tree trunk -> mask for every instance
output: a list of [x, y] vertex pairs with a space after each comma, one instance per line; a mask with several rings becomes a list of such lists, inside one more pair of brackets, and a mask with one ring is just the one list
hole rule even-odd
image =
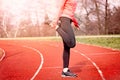
[[105, 9], [105, 31], [104, 29], [106, 35], [107, 33], [108, 35], [108, 0], [106, 0]]
[[99, 14], [100, 16], [99, 11], [98, 5], [96, 0], [94, 0], [95, 5], [96, 9], [97, 16], [98, 22], [98, 24], [99, 28], [98, 26], [99, 32], [99, 34], [102, 34], [102, 29], [100, 17]]

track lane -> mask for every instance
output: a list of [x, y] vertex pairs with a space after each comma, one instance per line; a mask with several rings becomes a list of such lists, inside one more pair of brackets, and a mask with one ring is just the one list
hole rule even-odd
[[[31, 77], [31, 80], [33, 80], [34, 76], [36, 76], [35, 72], [36, 73], [38, 70], [39, 72], [38, 67], [42, 68], [39, 66], [42, 66], [42, 60], [40, 56], [37, 51], [34, 50], [27, 47], [19, 46], [21, 45], [10, 44], [6, 43], [8, 44], [2, 44], [0, 47], [4, 48], [5, 52], [6, 50], [6, 55], [2, 62], [0, 64], [1, 68], [0, 66], [0, 80], [30, 80]], [[30, 64], [33, 63], [35, 64]]]
[[[73, 47], [73, 49], [71, 49], [71, 59], [70, 64], [71, 62], [70, 67], [71, 69], [78, 74], [79, 77], [78, 80], [81, 79], [81, 73], [86, 74], [87, 76], [91, 76], [89, 78], [91, 80], [95, 79], [96, 80], [105, 80], [104, 76], [99, 72], [101, 72], [99, 68], [91, 59], [87, 57], [86, 59], [86, 56], [82, 53], [80, 53], [77, 49], [76, 51]], [[53, 44], [48, 44], [51, 45], [53, 47], [59, 48], [61, 46], [57, 44], [55, 44], [57, 45]], [[83, 80], [87, 80], [88, 78], [88, 77], [84, 77], [86, 76], [82, 77]], [[90, 68], [92, 70], [92, 74], [91, 75], [91, 71], [86, 68], [86, 67]], [[86, 71], [88, 72], [85, 72]]]
[[106, 80], [119, 80], [120, 78], [118, 75], [120, 75], [120, 63], [119, 65], [120, 59], [120, 51], [118, 50], [114, 50], [107, 48], [103, 48], [98, 46], [94, 46], [83, 44], [78, 44], [78, 46], [76, 46], [76, 48], [78, 51], [83, 53], [90, 58], [98, 65], [102, 72]]
[[[101, 77], [96, 69], [91, 63], [90, 61], [89, 61], [79, 54], [73, 51], [73, 50], [77, 50], [79, 52], [83, 53], [87, 56], [98, 65], [98, 66], [103, 73], [104, 76], [106, 80], [120, 80], [120, 76], [119, 78], [120, 72], [120, 63], [119, 65], [120, 59], [120, 51], [116, 50], [107, 49], [94, 46], [82, 44], [77, 44], [77, 46], [73, 49], [72, 50], [71, 58], [70, 67], [73, 72], [77, 73], [79, 77], [74, 79], [75, 78], [61, 78], [62, 62], [62, 44], [61, 42], [45, 41], [37, 41], [27, 40], [29, 41], [23, 40], [18, 41], [16, 40], [12, 41], [6, 40], [8, 41], [3, 41], [0, 44], [5, 43], [10, 43], [19, 45], [23, 45], [30, 46], [38, 50], [42, 53], [43, 53], [44, 59], [45, 57], [43, 67], [38, 74], [35, 79], [36, 80], [102, 80]], [[6, 55], [10, 57], [12, 54], [9, 52], [11, 51], [15, 52], [14, 51], [13, 49], [9, 48], [10, 46], [11, 45], [6, 46], [10, 49], [10, 51], [6, 51], [10, 53]], [[20, 48], [17, 51], [19, 52], [16, 54], [21, 54]], [[32, 71], [32, 70], [33, 69], [29, 70]], [[50, 45], [52, 44], [53, 46]], [[32, 54], [31, 57], [33, 56]], [[30, 50], [29, 52], [31, 52]], [[24, 49], [23, 50], [24, 52]]]

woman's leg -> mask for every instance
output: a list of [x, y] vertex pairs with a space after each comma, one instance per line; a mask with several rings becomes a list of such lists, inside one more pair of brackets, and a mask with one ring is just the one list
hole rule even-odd
[[64, 48], [63, 53], [63, 68], [68, 68], [69, 66], [70, 50], [70, 48], [73, 48], [75, 46], [76, 42], [75, 41], [75, 37], [71, 24], [71, 19], [65, 17], [61, 17], [60, 20], [59, 26], [57, 30], [61, 37], [62, 37], [63, 41]]
[[72, 49], [75, 45], [75, 37], [71, 24], [71, 19], [65, 17], [61, 17], [60, 20], [59, 27], [57, 29], [58, 34], [59, 33], [63, 40], [64, 47], [63, 54], [63, 68], [68, 68], [69, 64], [70, 50], [71, 47]]
[[63, 52], [63, 66], [62, 77], [67, 77], [65, 76], [73, 77], [77, 77], [77, 75], [71, 72], [70, 73], [69, 67], [70, 53], [70, 48], [76, 47], [74, 46], [76, 45], [75, 36], [73, 30], [71, 26], [71, 19], [65, 17], [61, 17], [60, 20], [59, 26], [56, 30], [62, 38], [63, 40], [64, 49]]
[[58, 28], [56, 29], [60, 36], [62, 37], [63, 41], [64, 48], [63, 53], [63, 69], [62, 76], [65, 77], [65, 76], [76, 77], [76, 74], [70, 72], [68, 68], [69, 67], [70, 53], [70, 48], [76, 47], [74, 46], [76, 45], [75, 36], [73, 30], [71, 26], [71, 20], [69, 18], [63, 17], [61, 19], [60, 17], [60, 22], [62, 23], [60, 23]]
[[75, 37], [71, 24], [71, 19], [65, 17], [61, 17], [60, 20], [59, 26], [56, 30], [62, 38], [64, 42], [65, 42], [67, 46], [71, 48], [75, 47], [76, 44]]
[[64, 47], [63, 54], [63, 68], [68, 68], [69, 66], [70, 54], [70, 46], [69, 48], [63, 40]]

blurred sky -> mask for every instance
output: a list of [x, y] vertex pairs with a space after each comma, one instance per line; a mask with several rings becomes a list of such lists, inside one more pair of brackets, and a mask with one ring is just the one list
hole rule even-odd
[[[19, 19], [24, 17], [25, 18], [26, 16], [21, 15], [25, 13], [26, 15], [26, 12], [30, 14], [33, 22], [35, 23], [36, 22], [36, 18], [40, 19], [39, 20], [39, 22], [43, 22], [44, 20], [45, 15], [48, 14], [50, 15], [48, 15], [50, 19], [53, 19], [53, 15], [54, 17], [57, 10], [58, 10], [57, 7], [58, 0], [1, 0], [0, 3], [1, 1], [1, 6], [0, 6], [3, 11], [6, 12], [6, 15], [9, 16], [9, 14], [15, 15], [13, 16], [18, 18], [13, 18], [18, 20], [19, 20]], [[16, 21], [15, 19], [14, 21]]]

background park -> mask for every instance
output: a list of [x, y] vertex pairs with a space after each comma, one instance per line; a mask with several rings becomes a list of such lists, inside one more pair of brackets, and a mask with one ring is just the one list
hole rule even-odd
[[[57, 34], [54, 28], [52, 28], [49, 24], [52, 22], [54, 14], [57, 8], [55, 8], [55, 0], [51, 0], [51, 2], [47, 1], [42, 1], [34, 0], [36, 1], [28, 0], [22, 0], [20, 1], [12, 0], [9, 2], [6, 0], [1, 0], [0, 3], [1, 4], [0, 9], [0, 37], [3, 38], [11, 38], [34, 37], [53, 37], [57, 35]], [[110, 43], [116, 43], [116, 41], [119, 49], [119, 47], [118, 43], [120, 42], [119, 36], [120, 32], [120, 11], [119, 0], [100, 0], [102, 1], [96, 0], [77, 0], [77, 8], [75, 14], [80, 26], [80, 30], [78, 30], [74, 27], [73, 26], [76, 36], [98, 36], [96, 37], [103, 35], [101, 36], [107, 35], [104, 39], [100, 37], [100, 38], [104, 40], [100, 40], [97, 42], [100, 43], [105, 42], [106, 44], [106, 41]], [[117, 37], [111, 38], [112, 37], [117, 35]], [[30, 3], [34, 3], [32, 5], [28, 4]], [[110, 37], [106, 37], [110, 35], [111, 37]], [[92, 38], [92, 40], [94, 39], [96, 38]], [[79, 40], [76, 41], [80, 41], [80, 38]], [[100, 41], [102, 41], [102, 42], [98, 42]], [[47, 5], [49, 6], [44, 6]], [[88, 38], [87, 41], [88, 43]], [[83, 39], [82, 42], [84, 41]]]
[[[120, 80], [120, 63], [119, 65], [120, 59], [120, 0], [77, 0], [77, 8], [75, 14], [75, 16], [78, 21], [80, 26], [80, 30], [76, 29], [73, 24], [73, 29], [75, 33], [77, 42], [77, 46], [72, 51], [72, 58], [70, 66], [71, 66], [72, 70], [76, 72], [80, 77], [73, 79], [66, 78], [64, 79], [60, 77], [61, 65], [62, 65], [61, 58], [62, 52], [62, 42], [60, 37], [54, 28], [50, 26], [50, 24], [54, 18], [57, 10], [56, 3], [59, 1], [53, 0], [49, 0], [51, 1], [45, 0], [0, 0], [0, 50], [3, 50], [4, 54], [0, 51], [0, 80]], [[53, 74], [51, 73], [57, 71]], [[56, 50], [58, 54], [56, 54]]]

